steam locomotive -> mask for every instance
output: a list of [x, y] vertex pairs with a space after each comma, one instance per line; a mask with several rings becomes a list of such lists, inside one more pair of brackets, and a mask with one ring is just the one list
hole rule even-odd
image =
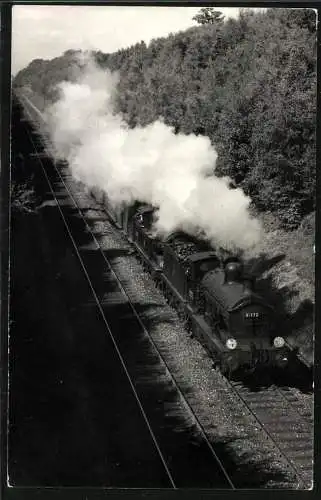
[[234, 256], [226, 256], [222, 250], [215, 251], [207, 242], [199, 240], [185, 233], [178, 231], [171, 234], [164, 240], [160, 240], [153, 232], [153, 223], [154, 207], [137, 203], [130, 207], [114, 209], [109, 201], [107, 195], [97, 188], [92, 188], [91, 193], [97, 201], [103, 205], [105, 210], [116, 226], [124, 232], [136, 251], [136, 255], [155, 280], [156, 286], [161, 289], [170, 305], [176, 308], [179, 316], [192, 335], [196, 337], [209, 353], [216, 367], [226, 376], [230, 376], [237, 371], [252, 371], [258, 367], [266, 366], [284, 368], [289, 364], [290, 352], [283, 337], [275, 334], [274, 309], [255, 290], [255, 279], [245, 273], [241, 259]]

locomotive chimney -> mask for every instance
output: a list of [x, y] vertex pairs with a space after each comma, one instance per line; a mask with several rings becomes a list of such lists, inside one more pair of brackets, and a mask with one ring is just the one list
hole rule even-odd
[[225, 273], [225, 282], [229, 284], [242, 281], [243, 270], [243, 266], [239, 260], [233, 259], [234, 260], [229, 260], [226, 262], [224, 271]]

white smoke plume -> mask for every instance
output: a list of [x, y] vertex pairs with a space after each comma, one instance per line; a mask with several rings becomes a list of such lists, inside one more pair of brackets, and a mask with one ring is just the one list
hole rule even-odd
[[58, 156], [68, 160], [73, 176], [90, 187], [97, 186], [105, 191], [114, 205], [129, 204], [136, 200], [149, 203], [158, 208], [155, 229], [161, 236], [180, 228], [192, 234], [203, 234], [215, 245], [220, 245], [228, 249], [246, 249], [256, 244], [260, 237], [260, 225], [258, 221], [250, 217], [248, 210], [250, 200], [241, 189], [228, 189], [229, 179], [215, 177], [214, 172], [217, 154], [208, 137], [178, 134], [159, 120], [145, 127], [129, 128], [121, 115], [114, 112], [113, 102], [117, 91], [118, 76], [100, 68], [87, 59], [76, 83], [64, 82], [59, 84], [60, 98], [46, 113], [50, 126], [52, 139]]

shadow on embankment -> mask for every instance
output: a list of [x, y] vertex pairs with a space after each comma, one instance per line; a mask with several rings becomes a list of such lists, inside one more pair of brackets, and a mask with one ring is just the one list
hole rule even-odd
[[289, 367], [282, 373], [275, 374], [272, 379], [277, 379], [279, 383], [294, 386], [307, 391], [311, 390], [312, 369], [313, 365], [314, 304], [308, 298], [302, 301], [294, 313], [289, 313], [289, 304], [293, 298], [298, 296], [299, 292], [286, 285], [281, 288], [277, 288], [274, 282], [272, 273], [265, 275], [286, 258], [286, 254], [280, 254], [270, 258], [265, 253], [261, 253], [258, 257], [249, 259], [245, 261], [245, 271], [256, 278], [255, 289], [259, 294], [266, 298], [267, 302], [271, 304], [275, 311], [275, 328], [276, 334], [284, 337], [289, 345], [293, 348], [293, 355]]

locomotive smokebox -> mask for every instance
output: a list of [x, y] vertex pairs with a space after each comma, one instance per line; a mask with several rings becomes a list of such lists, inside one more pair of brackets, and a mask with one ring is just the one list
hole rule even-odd
[[244, 287], [249, 290], [254, 291], [255, 289], [255, 282], [256, 280], [254, 276], [249, 275], [245, 274], [243, 280], [244, 278]]

